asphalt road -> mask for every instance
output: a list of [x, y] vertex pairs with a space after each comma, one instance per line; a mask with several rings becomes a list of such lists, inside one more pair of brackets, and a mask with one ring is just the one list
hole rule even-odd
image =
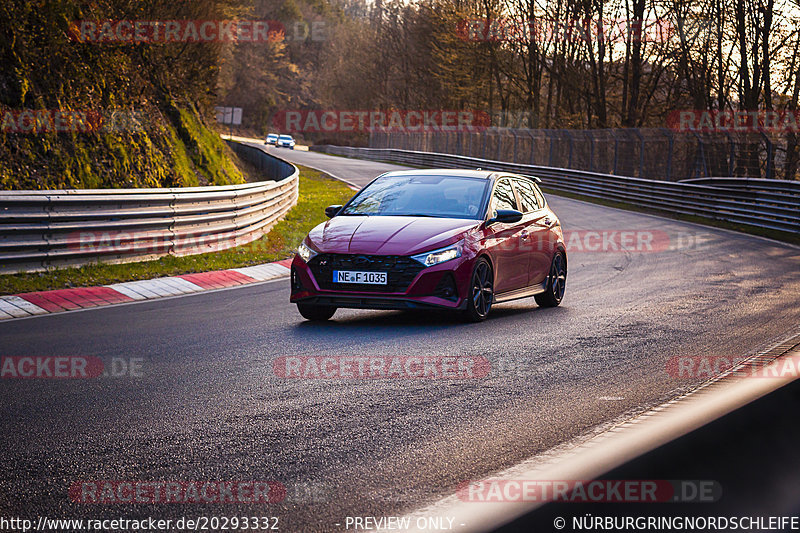
[[[487, 322], [468, 325], [440, 315], [341, 309], [327, 325], [304, 322], [289, 301], [288, 280], [189, 296], [0, 323], [0, 356], [98, 356], [108, 362], [142, 358], [136, 375], [79, 380], [1, 379], [0, 391], [0, 516], [85, 518], [278, 515], [282, 531], [343, 531], [347, 516], [384, 516], [411, 510], [452, 493], [461, 481], [484, 477], [568, 441], [597, 433], [611, 423], [670, 399], [700, 382], [674, 379], [665, 369], [669, 358], [681, 355], [747, 356], [797, 331], [800, 323], [800, 249], [767, 240], [550, 196], [549, 200], [568, 230], [665, 231], [673, 248], [656, 252], [584, 251], [571, 247], [566, 297], [560, 308], [540, 310], [531, 299], [496, 306]], [[289, 355], [471, 355], [487, 357], [493, 368], [486, 378], [461, 380], [303, 380], [278, 378], [272, 369], [275, 358]], [[68, 487], [80, 480], [257, 480], [282, 482], [288, 497], [279, 504], [118, 504], [106, 506], [71, 502]], [[293, 151], [287, 159], [325, 168], [343, 178], [366, 180], [389, 166]]]
[[[293, 150], [268, 146], [265, 150], [270, 153], [293, 163], [303, 165], [321, 170], [355, 185], [364, 186], [379, 174], [394, 170], [408, 170], [406, 167], [383, 163], [325, 155], [316, 152]], [[260, 148], [264, 148], [262, 143], [254, 143]]]

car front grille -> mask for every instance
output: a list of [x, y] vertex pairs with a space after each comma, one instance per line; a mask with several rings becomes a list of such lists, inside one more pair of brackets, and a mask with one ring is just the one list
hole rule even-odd
[[[358, 255], [352, 254], [318, 254], [307, 263], [322, 290], [373, 292], [389, 293], [398, 292], [405, 292], [418, 273], [425, 268], [422, 264], [406, 256]], [[387, 285], [339, 283], [333, 283], [333, 270], [342, 270], [372, 272], [387, 272]]]

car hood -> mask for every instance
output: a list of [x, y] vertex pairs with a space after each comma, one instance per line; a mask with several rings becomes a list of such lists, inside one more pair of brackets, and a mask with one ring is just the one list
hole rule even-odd
[[461, 239], [464, 233], [480, 225], [478, 220], [443, 218], [392, 216], [338, 216], [316, 227], [309, 233], [308, 238], [311, 245], [320, 252], [329, 253], [377, 254], [384, 255], [411, 255], [446, 246]]

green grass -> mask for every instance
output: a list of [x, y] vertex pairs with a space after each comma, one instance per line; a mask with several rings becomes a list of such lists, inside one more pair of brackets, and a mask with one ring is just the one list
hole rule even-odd
[[292, 256], [296, 247], [308, 231], [326, 219], [323, 208], [335, 204], [344, 204], [354, 193], [347, 185], [318, 171], [301, 166], [298, 204], [262, 238], [247, 245], [218, 252], [184, 257], [169, 256], [152, 261], [122, 264], [94, 264], [76, 268], [59, 269], [38, 273], [24, 273], [0, 276], [0, 295], [76, 287], [86, 287], [121, 282], [240, 267], [265, 263], [288, 258]]
[[194, 107], [170, 103], [164, 110], [151, 106], [142, 107], [142, 127], [135, 131], [100, 131], [64, 133], [43, 133], [35, 135], [17, 135], [11, 143], [8, 139], [0, 139], [0, 190], [31, 190], [58, 189], [171, 187], [244, 183], [244, 177], [236, 165], [233, 151], [222, 141], [217, 133], [206, 125]]
[[196, 166], [209, 183], [216, 185], [223, 185], [244, 183], [245, 179], [241, 172], [234, 164], [232, 160], [232, 151], [215, 131], [210, 130], [200, 120], [196, 113], [183, 108], [176, 108], [180, 135], [187, 147]]

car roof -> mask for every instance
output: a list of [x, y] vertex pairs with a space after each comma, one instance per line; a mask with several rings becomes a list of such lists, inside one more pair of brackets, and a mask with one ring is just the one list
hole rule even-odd
[[463, 177], [485, 179], [491, 179], [495, 177], [508, 176], [534, 181], [537, 179], [530, 176], [517, 174], [510, 172], [503, 172], [486, 170], [454, 169], [418, 169], [420, 170], [397, 171], [392, 171], [382, 174], [381, 177], [416, 176], [444, 176]]
[[421, 169], [417, 170], [397, 171], [386, 172], [382, 176], [390, 177], [411, 176], [447, 176], [489, 179], [499, 173], [495, 171], [471, 170], [467, 169]]

